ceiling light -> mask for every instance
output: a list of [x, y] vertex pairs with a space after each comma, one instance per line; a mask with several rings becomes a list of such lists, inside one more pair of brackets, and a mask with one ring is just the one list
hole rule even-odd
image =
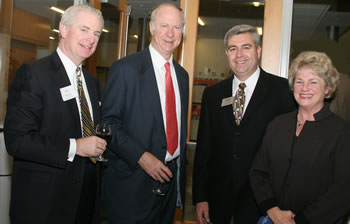
[[105, 29], [102, 29], [102, 32], [109, 33], [109, 30]]
[[198, 19], [198, 24], [202, 26], [205, 26], [205, 24], [201, 18], [199, 16]]
[[52, 29], [53, 32], [59, 33], [59, 30], [55, 29]]
[[261, 27], [257, 27], [257, 31], [260, 36], [262, 36], [263, 32], [263, 28]]
[[51, 36], [49, 36], [50, 41], [51, 40], [55, 40], [55, 38]]
[[138, 39], [138, 35], [134, 34], [133, 37], [137, 39]]
[[260, 2], [253, 2], [254, 7], [259, 7], [260, 6]]
[[64, 12], [64, 10], [58, 8], [53, 6], [51, 6], [50, 9], [59, 13], [63, 14]]

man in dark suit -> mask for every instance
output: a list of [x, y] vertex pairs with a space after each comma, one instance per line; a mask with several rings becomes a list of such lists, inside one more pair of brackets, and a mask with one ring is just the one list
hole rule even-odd
[[[290, 111], [296, 107], [286, 79], [281, 78], [267, 73], [257, 65], [261, 55], [260, 39], [255, 27], [248, 25], [240, 25], [232, 28], [226, 33], [224, 41], [225, 42], [227, 59], [234, 74], [232, 78], [223, 81], [205, 90], [203, 96], [194, 165], [193, 178], [193, 201], [196, 206], [196, 215], [200, 224], [212, 222], [216, 224], [228, 224], [233, 217], [235, 224], [256, 224], [260, 216], [248, 182], [248, 174], [251, 163], [260, 144], [267, 125], [276, 115]], [[244, 92], [244, 96], [239, 94]]]
[[150, 224], [163, 224], [172, 223], [176, 206], [183, 207], [184, 186], [186, 154], [185, 149], [187, 132], [188, 86], [188, 74], [172, 57], [173, 52], [181, 42], [184, 19], [182, 10], [168, 2], [157, 6], [151, 13], [150, 30], [152, 37], [151, 43], [148, 48], [136, 54], [124, 58], [114, 63], [110, 70], [103, 97], [102, 108], [103, 120], [112, 125], [112, 138], [108, 148], [110, 153], [105, 173], [104, 202], [111, 224], [131, 224], [135, 223]]
[[[99, 90], [97, 80], [85, 69], [81, 71], [82, 61], [94, 53], [102, 30], [104, 21], [100, 11], [87, 6], [72, 6], [65, 11], [60, 22], [60, 40], [57, 50], [47, 57], [22, 65], [16, 74], [10, 89], [7, 104], [7, 112], [4, 127], [6, 149], [14, 158], [11, 195], [10, 216], [12, 224], [34, 223], [39, 224], [83, 224], [92, 223], [96, 211], [97, 189], [97, 177], [96, 164], [92, 163], [88, 158], [103, 153], [106, 146], [106, 141], [95, 136], [84, 137], [92, 134], [93, 124], [100, 121]], [[75, 74], [78, 67], [79, 74]], [[82, 118], [83, 114], [87, 116]], [[85, 107], [81, 104], [85, 103]]]

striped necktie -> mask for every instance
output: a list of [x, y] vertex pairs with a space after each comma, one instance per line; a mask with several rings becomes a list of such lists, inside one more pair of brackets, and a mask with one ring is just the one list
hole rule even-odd
[[82, 127], [83, 125], [82, 132], [82, 137], [86, 137], [95, 135], [94, 125], [92, 121], [90, 112], [89, 107], [87, 102], [82, 84], [82, 78], [81, 71], [80, 67], [77, 67], [76, 71], [77, 79], [77, 83], [79, 96], [81, 111]]
[[[85, 95], [82, 84], [82, 78], [81, 71], [80, 67], [77, 67], [76, 71], [77, 81], [78, 92], [79, 96], [82, 125], [82, 137], [86, 137], [95, 135], [94, 125], [92, 121], [90, 112], [88, 104]], [[96, 160], [92, 157], [88, 158], [95, 164], [96, 164]]]
[[243, 116], [243, 112], [245, 100], [245, 96], [244, 89], [246, 86], [246, 84], [244, 83], [240, 83], [239, 85], [239, 89], [238, 89], [234, 98], [233, 107], [233, 111], [235, 118], [236, 124], [239, 126]]

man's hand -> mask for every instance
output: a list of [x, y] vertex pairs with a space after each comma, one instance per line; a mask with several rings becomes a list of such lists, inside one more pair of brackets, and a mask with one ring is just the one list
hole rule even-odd
[[196, 204], [196, 217], [199, 224], [208, 224], [210, 223], [209, 212], [209, 206], [208, 202], [199, 202], [197, 203]]
[[273, 207], [267, 211], [267, 214], [273, 222], [275, 224], [295, 224], [295, 223], [294, 219], [295, 215], [292, 211], [288, 210], [280, 210], [280, 208], [278, 207]]
[[91, 157], [96, 156], [101, 154], [106, 150], [107, 142], [103, 139], [96, 136], [90, 136], [88, 137], [80, 138], [76, 140], [77, 145], [76, 154], [83, 157]]
[[171, 170], [162, 162], [149, 152], [145, 152], [140, 158], [138, 162], [140, 166], [144, 169], [144, 171], [154, 179], [162, 183], [169, 182], [170, 180], [173, 176]]

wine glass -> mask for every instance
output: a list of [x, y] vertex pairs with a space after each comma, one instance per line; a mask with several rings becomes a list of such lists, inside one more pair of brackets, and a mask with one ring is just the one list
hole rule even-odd
[[156, 188], [152, 189], [152, 192], [159, 196], [165, 196], [165, 191], [163, 189], [164, 184], [160, 182], [159, 182], [155, 185], [157, 185]]
[[[101, 124], [97, 124], [96, 127], [96, 136], [97, 136], [104, 139], [108, 142], [112, 134], [112, 132], [111, 125], [109, 124], [103, 123]], [[97, 161], [104, 162], [108, 161], [108, 159], [106, 157], [106, 151], [108, 150], [105, 150], [104, 153], [99, 155], [93, 158]]]

